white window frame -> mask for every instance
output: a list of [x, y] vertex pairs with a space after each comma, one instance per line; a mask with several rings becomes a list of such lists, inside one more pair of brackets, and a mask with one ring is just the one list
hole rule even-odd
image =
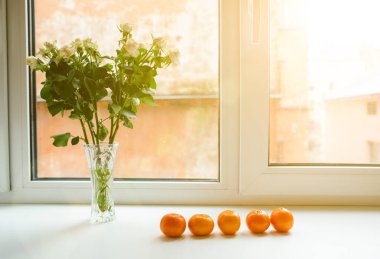
[[[241, 96], [240, 101], [241, 113], [240, 178], [240, 193], [244, 196], [250, 196], [261, 201], [268, 201], [272, 203], [321, 204], [380, 205], [380, 167], [342, 166], [269, 166], [269, 159], [269, 74], [269, 0], [249, 0], [242, 2], [241, 11]], [[258, 37], [251, 37], [254, 33], [259, 33]], [[259, 27], [259, 31], [252, 29]], [[260, 40], [251, 40], [256, 38]]]
[[0, 0], [0, 192], [5, 192], [10, 190], [9, 167], [9, 155], [8, 132], [8, 95], [7, 62], [7, 36], [6, 23], [7, 25], [6, 16], [6, 0]]
[[[220, 15], [220, 141], [220, 178], [218, 182], [168, 181], [126, 181], [114, 183], [114, 195], [116, 203], [147, 203], [151, 204], [160, 203], [213, 203], [230, 200], [236, 199], [238, 182], [237, 178], [239, 145], [239, 43], [239, 29], [239, 1], [221, 0], [219, 9]], [[27, 36], [28, 32], [27, 19], [27, 0], [21, 0], [8, 1], [8, 12], [9, 16], [8, 25], [9, 34], [8, 42], [11, 47], [8, 51], [9, 60], [10, 116], [10, 139], [11, 175], [12, 191], [0, 195], [0, 202], [8, 202], [75, 203], [90, 202], [90, 181], [55, 181], [31, 180], [29, 113], [28, 71], [24, 61], [28, 54]]]

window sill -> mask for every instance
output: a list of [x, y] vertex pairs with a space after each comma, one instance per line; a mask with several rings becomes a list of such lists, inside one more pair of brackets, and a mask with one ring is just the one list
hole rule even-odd
[[[162, 216], [169, 212], [177, 212], [183, 214], [187, 220], [194, 213], [208, 213], [216, 220], [218, 213], [229, 207], [153, 206], [117, 206], [117, 219], [110, 223], [91, 226], [88, 222], [90, 205], [0, 205], [0, 258], [110, 258], [214, 258], [217, 252], [219, 259], [228, 258], [266, 258], [377, 258], [380, 245], [380, 207], [289, 207], [295, 214], [295, 226], [288, 235], [277, 234], [271, 227], [267, 234], [259, 236], [250, 234], [245, 225], [245, 216], [252, 207], [233, 207], [242, 216], [242, 226], [238, 234], [234, 237], [223, 237], [216, 225], [213, 234], [207, 238], [193, 238], [187, 229], [182, 239], [170, 239], [163, 237], [159, 229], [159, 223]], [[268, 212], [273, 208], [264, 208]]]

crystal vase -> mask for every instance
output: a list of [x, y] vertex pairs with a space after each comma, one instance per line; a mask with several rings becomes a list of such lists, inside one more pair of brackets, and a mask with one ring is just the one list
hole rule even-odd
[[114, 202], [112, 196], [113, 173], [115, 160], [118, 144], [102, 143], [98, 145], [85, 144], [84, 147], [87, 159], [91, 177], [92, 196], [91, 205], [91, 214], [90, 223], [102, 223], [114, 220], [115, 216], [115, 211]]

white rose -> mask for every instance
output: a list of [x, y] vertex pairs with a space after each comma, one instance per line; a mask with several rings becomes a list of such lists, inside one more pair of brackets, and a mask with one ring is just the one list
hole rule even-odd
[[140, 104], [140, 100], [137, 98], [132, 98], [132, 104], [136, 106], [139, 106]]
[[49, 54], [49, 52], [46, 48], [42, 47], [38, 50], [40, 51], [36, 54], [42, 55], [40, 56], [45, 56]]
[[59, 51], [61, 56], [65, 59], [70, 58], [74, 53], [73, 49], [70, 47], [66, 45], [67, 46], [63, 46]]
[[139, 49], [138, 51], [139, 46], [135, 41], [131, 40], [129, 41], [124, 45], [124, 49], [126, 52], [128, 56], [137, 57], [139, 54]]
[[120, 30], [124, 33], [129, 33], [127, 34], [131, 33], [132, 29], [133, 31], [133, 27], [132, 24], [126, 23], [122, 24], [120, 24]]
[[71, 44], [72, 48], [77, 51], [79, 49], [83, 47], [82, 41], [81, 40], [77, 38], [77, 39], [74, 40]]
[[38, 64], [38, 60], [37, 58], [33, 56], [29, 56], [28, 58], [27, 56], [26, 63], [32, 70], [35, 70], [37, 68]]
[[46, 49], [47, 52], [51, 52], [52, 50], [56, 49], [56, 43], [55, 41], [53, 42], [44, 42], [44, 44], [43, 44]]
[[178, 65], [180, 63], [179, 60], [180, 52], [177, 50], [173, 50], [169, 52], [168, 55], [168, 56], [170, 60], [173, 65]]
[[166, 41], [161, 37], [157, 37], [159, 38], [155, 38], [154, 37], [153, 44], [157, 46], [161, 49], [164, 49], [166, 46]]
[[96, 49], [97, 49], [97, 44], [94, 42], [93, 42], [91, 38], [87, 38], [83, 41], [83, 45], [85, 48]]

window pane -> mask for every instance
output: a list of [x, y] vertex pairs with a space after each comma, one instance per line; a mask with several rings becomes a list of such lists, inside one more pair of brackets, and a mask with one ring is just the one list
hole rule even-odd
[[380, 2], [370, 0], [357, 1], [337, 0], [272, 0], [270, 15], [270, 82], [271, 97], [270, 106], [270, 163], [295, 163], [374, 164], [378, 163], [378, 149], [377, 144], [380, 140], [380, 118], [377, 112], [377, 106], [380, 100], [380, 39], [378, 31]]
[[[59, 45], [66, 44], [77, 38], [85, 38], [90, 37], [96, 40], [102, 53], [113, 55], [119, 36], [117, 25], [126, 22], [134, 24], [134, 36], [138, 41], [151, 42], [151, 35], [164, 37], [171, 48], [176, 47], [181, 52], [180, 65], [159, 71], [157, 82], [158, 107], [142, 107], [134, 121], [134, 130], [124, 128], [119, 132], [118, 140], [120, 144], [116, 169], [116, 177], [139, 178], [219, 179], [219, 131], [218, 40], [218, 0], [183, 0], [177, 1], [159, 0], [34, 0], [35, 22], [35, 39], [36, 50], [46, 41], [57, 40]], [[81, 146], [62, 148], [53, 147], [49, 136], [68, 131], [80, 133], [78, 122], [58, 116], [51, 118], [45, 103], [37, 96], [36, 101], [37, 177], [88, 177], [84, 152]], [[36, 74], [36, 86], [38, 94], [44, 79], [42, 74]], [[106, 112], [106, 103], [102, 103], [101, 112]]]

